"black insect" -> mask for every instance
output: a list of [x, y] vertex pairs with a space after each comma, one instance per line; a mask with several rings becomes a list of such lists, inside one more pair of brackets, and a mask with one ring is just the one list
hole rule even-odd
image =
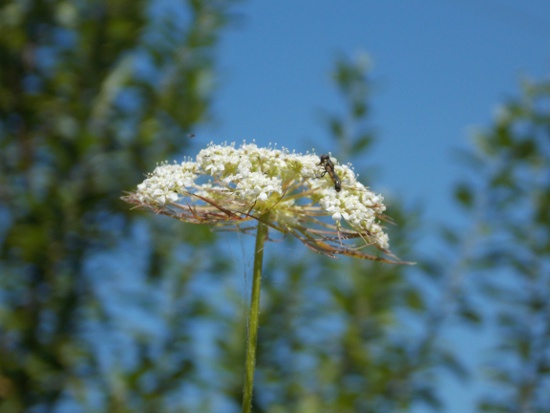
[[330, 159], [330, 155], [320, 155], [320, 161], [319, 165], [324, 167], [325, 170], [322, 172], [321, 177], [324, 177], [327, 172], [334, 183], [334, 187], [337, 192], [341, 192], [341, 180], [337, 175], [334, 169], [334, 164]]

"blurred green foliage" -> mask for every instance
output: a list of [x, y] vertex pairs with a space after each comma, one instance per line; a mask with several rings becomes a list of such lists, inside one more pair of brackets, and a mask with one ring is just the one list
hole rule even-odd
[[492, 387], [484, 395], [479, 403], [479, 410], [485, 412], [548, 412], [550, 404], [550, 82], [525, 82], [521, 96], [505, 103], [499, 110], [494, 124], [478, 134], [475, 141], [475, 149], [464, 155], [476, 178], [457, 186], [456, 199], [469, 213], [475, 225], [477, 234], [468, 265], [469, 276], [476, 279], [469, 284], [463, 293], [484, 304], [487, 319], [495, 330], [496, 343], [484, 370]]
[[[209, 109], [215, 82], [214, 47], [221, 29], [229, 22], [233, 1], [187, 1], [167, 3], [133, 0], [101, 1], [7, 1], [0, 4], [0, 257], [0, 412], [72, 410], [121, 412], [162, 411], [174, 389], [180, 390], [184, 380], [193, 381], [194, 360], [183, 349], [190, 345], [185, 321], [205, 312], [199, 303], [166, 294], [165, 300], [172, 300], [173, 309], [162, 314], [166, 332], [156, 343], [146, 339], [145, 330], [118, 320], [102, 288], [122, 288], [113, 281], [129, 273], [124, 281], [130, 285], [115, 297], [133, 301], [135, 307], [158, 315], [157, 302], [145, 293], [170, 288], [170, 293], [184, 292], [189, 281], [202, 268], [195, 262], [182, 262], [182, 240], [186, 242], [187, 253], [199, 244], [212, 244], [213, 236], [202, 228], [169, 224], [165, 221], [145, 219], [142, 213], [128, 213], [128, 206], [119, 200], [123, 190], [133, 188], [157, 162], [185, 152], [188, 131], [211, 117]], [[227, 268], [227, 262], [214, 259], [201, 266], [222, 269]], [[133, 357], [124, 365], [118, 359], [129, 352]], [[141, 293], [128, 290], [140, 286]]]
[[[231, 233], [231, 242], [206, 228], [176, 223], [159, 216], [130, 210], [119, 199], [123, 190], [133, 188], [157, 162], [183, 155], [195, 126], [210, 120], [216, 85], [215, 46], [225, 27], [234, 20], [236, 0], [140, 1], [13, 1], [0, 5], [0, 413], [76, 411], [97, 412], [204, 412], [237, 411], [241, 402], [246, 323], [242, 276], [235, 276], [233, 265], [242, 258], [233, 238], [247, 244], [248, 239]], [[549, 180], [550, 85], [544, 83], [527, 85], [522, 98], [507, 103], [496, 123], [479, 136], [476, 149], [463, 154], [473, 178], [456, 186], [456, 203], [463, 206], [468, 227], [445, 226], [437, 239], [439, 249], [428, 255], [417, 247], [429, 231], [421, 207], [390, 199], [392, 250], [405, 259], [420, 262], [415, 268], [385, 265], [351, 259], [331, 260], [311, 253], [291, 239], [269, 245], [264, 281], [254, 404], [254, 412], [390, 412], [424, 409], [443, 410], [440, 379], [450, 373], [464, 380], [470, 376], [455, 345], [446, 341], [445, 329], [452, 325], [493, 326], [498, 333], [494, 360], [487, 367], [494, 390], [479, 402], [479, 412], [542, 412], [549, 405], [550, 287], [548, 260], [550, 199]], [[375, 135], [369, 119], [372, 85], [366, 56], [336, 58], [333, 79], [343, 101], [341, 112], [324, 112], [323, 121], [339, 152], [334, 154], [340, 162], [353, 161], [359, 170], [369, 159]]]

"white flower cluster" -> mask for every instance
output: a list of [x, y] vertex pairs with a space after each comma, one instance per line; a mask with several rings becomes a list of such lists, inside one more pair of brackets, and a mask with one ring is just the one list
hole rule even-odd
[[197, 177], [197, 165], [193, 162], [183, 162], [180, 164], [162, 164], [156, 167], [154, 171], [148, 177], [145, 181], [138, 185], [138, 197], [141, 202], [163, 205], [169, 202], [176, 202], [178, 199], [178, 193], [188, 187], [193, 186], [194, 182]]
[[195, 161], [187, 160], [180, 164], [161, 164], [139, 185], [136, 195], [141, 203], [160, 207], [181, 202], [185, 198], [184, 205], [206, 199], [213, 200], [222, 207], [230, 209], [238, 204], [248, 207], [236, 213], [262, 214], [270, 210], [274, 219], [285, 220], [283, 227], [304, 221], [304, 216], [314, 211], [314, 216], [329, 215], [339, 227], [342, 219], [368, 242], [384, 250], [388, 248], [388, 238], [379, 222], [378, 218], [385, 210], [382, 196], [373, 193], [358, 181], [352, 169], [346, 165], [334, 165], [333, 172], [341, 179], [341, 190], [335, 188], [334, 177], [320, 162], [319, 156], [312, 154], [303, 155], [290, 152], [286, 149], [261, 148], [254, 144], [244, 144], [240, 146], [211, 144], [197, 155]]
[[383, 249], [387, 249], [389, 245], [389, 239], [383, 228], [378, 222], [377, 216], [383, 213], [386, 209], [381, 195], [377, 195], [367, 189], [361, 184], [356, 182], [354, 191], [347, 191], [344, 196], [339, 196], [326, 190], [322, 191], [324, 195], [319, 201], [322, 208], [326, 211], [332, 214], [332, 219], [338, 222], [343, 218], [352, 228], [356, 229], [360, 232], [366, 232], [369, 241]]

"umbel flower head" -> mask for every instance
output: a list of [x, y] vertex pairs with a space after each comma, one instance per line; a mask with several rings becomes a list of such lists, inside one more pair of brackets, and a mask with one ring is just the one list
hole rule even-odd
[[[252, 222], [260, 221], [275, 231], [294, 236], [314, 251], [332, 257], [344, 255], [391, 263], [410, 264], [399, 260], [389, 251], [389, 240], [381, 222], [389, 220], [384, 214], [383, 197], [372, 192], [358, 181], [350, 166], [336, 164], [326, 154], [322, 157], [312, 154], [301, 155], [284, 149], [262, 148], [253, 143], [243, 143], [239, 148], [232, 144], [212, 144], [199, 152], [195, 160], [187, 159], [178, 164], [161, 163], [134, 191], [123, 197], [125, 201], [186, 222], [197, 224], [207, 224], [247, 231], [254, 229]], [[372, 246], [381, 252], [376, 255], [363, 252], [366, 248]]]

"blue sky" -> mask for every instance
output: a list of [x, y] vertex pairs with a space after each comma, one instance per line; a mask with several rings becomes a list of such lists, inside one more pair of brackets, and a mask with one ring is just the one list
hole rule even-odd
[[[376, 166], [380, 173], [372, 183], [374, 191], [394, 193], [411, 203], [422, 202], [425, 206], [425, 215], [437, 221], [459, 221], [463, 219], [452, 206], [451, 195], [452, 185], [466, 173], [454, 155], [455, 148], [468, 146], [475, 128], [490, 125], [499, 104], [507, 98], [520, 95], [520, 80], [547, 78], [550, 71], [550, 2], [546, 0], [464, 0], [386, 1], [348, 0], [339, 2], [324, 0], [280, 0], [276, 1], [247, 1], [240, 6], [241, 22], [224, 34], [220, 50], [221, 86], [215, 105], [218, 123], [198, 132], [194, 144], [198, 146], [209, 140], [228, 141], [254, 140], [262, 146], [271, 142], [305, 152], [314, 140], [317, 153], [337, 152], [320, 121], [318, 109], [339, 110], [343, 108], [330, 78], [335, 57], [341, 52], [349, 56], [365, 52], [369, 54], [373, 67], [372, 76], [376, 87], [372, 99], [373, 111], [371, 121], [377, 132], [378, 140], [373, 155], [356, 167], [359, 171], [368, 166]], [[445, 382], [445, 397], [452, 405], [448, 412], [471, 411], [475, 388]], [[460, 334], [450, 339], [465, 342], [472, 339]]]

